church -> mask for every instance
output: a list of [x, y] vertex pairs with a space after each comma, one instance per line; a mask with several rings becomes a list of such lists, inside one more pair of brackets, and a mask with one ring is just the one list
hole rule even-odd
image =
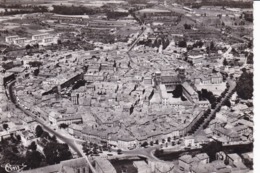
[[187, 81], [185, 74], [185, 68], [183, 67], [179, 67], [178, 69], [178, 73], [175, 75], [162, 75], [161, 71], [156, 71], [152, 76], [153, 86], [158, 90], [156, 91], [160, 93], [161, 103], [167, 104], [167, 100], [165, 99], [168, 92], [170, 92], [174, 91], [177, 85], [181, 85], [184, 97], [190, 102], [193, 103], [197, 103], [199, 100], [198, 94], [190, 85]]

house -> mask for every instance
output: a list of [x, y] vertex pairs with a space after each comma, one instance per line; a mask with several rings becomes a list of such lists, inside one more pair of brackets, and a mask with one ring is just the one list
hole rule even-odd
[[190, 147], [195, 146], [195, 138], [193, 136], [189, 136], [184, 138], [184, 143], [186, 147]]
[[1, 131], [0, 134], [0, 141], [3, 139], [9, 138], [11, 136], [10, 133], [9, 133], [6, 131]]
[[85, 158], [83, 158], [85, 157], [71, 160], [62, 161], [60, 164], [60, 168], [59, 172], [64, 173], [89, 173], [89, 166]]
[[153, 161], [149, 161], [148, 159], [148, 163], [151, 169], [151, 172], [156, 173], [163, 173], [161, 172], [168, 173], [175, 173], [175, 168], [174, 170], [175, 166], [174, 163], [169, 162]]
[[96, 173], [116, 173], [116, 171], [112, 164], [106, 159], [98, 157], [98, 158], [93, 159], [95, 160], [95, 165]]
[[191, 155], [184, 155], [182, 156], [178, 159], [178, 161], [180, 170], [183, 171], [187, 172], [190, 171], [191, 164], [193, 163], [193, 159]]
[[26, 146], [30, 145], [33, 139], [35, 139], [35, 135], [31, 132], [28, 130], [21, 132], [21, 136], [20, 134], [21, 138], [21, 142], [22, 141], [24, 146]]
[[189, 55], [188, 57], [188, 61], [195, 65], [200, 64], [204, 61], [205, 57], [205, 55]]
[[51, 111], [49, 114], [49, 120], [51, 124], [56, 125], [57, 125], [57, 120], [60, 118], [62, 118], [62, 115], [61, 114], [57, 112]]
[[152, 172], [150, 166], [144, 161], [134, 161], [133, 163], [134, 167], [138, 168], [137, 169], [137, 172], [140, 173], [151, 173]]
[[187, 99], [191, 102], [195, 102], [195, 103], [199, 100], [198, 93], [186, 82], [185, 81], [182, 85], [183, 89], [183, 93]]
[[241, 157], [237, 154], [235, 153], [231, 154], [227, 154], [227, 158], [229, 165], [233, 166], [234, 168], [238, 168], [240, 170], [248, 170], [248, 169], [244, 164]]
[[83, 157], [84, 158], [79, 158], [70, 160], [62, 161], [58, 164], [42, 167], [35, 169], [23, 171], [23, 173], [88, 173], [90, 172], [89, 167], [85, 158]]
[[14, 42], [13, 41], [19, 38], [19, 36], [17, 35], [13, 36], [7, 36], [5, 39], [6, 42], [10, 44]]
[[201, 154], [197, 154], [195, 157], [198, 161], [200, 163], [205, 164], [209, 163], [209, 156], [205, 153], [200, 153]]
[[211, 83], [214, 84], [219, 84], [223, 82], [223, 76], [219, 73], [215, 73], [217, 74], [213, 73], [211, 76]]
[[80, 115], [70, 115], [72, 116], [68, 116], [60, 118], [56, 120], [56, 123], [60, 124], [64, 123], [65, 124], [71, 124], [76, 123], [74, 124], [79, 124], [83, 122], [82, 116]]
[[71, 124], [70, 126], [69, 124], [68, 130], [69, 134], [70, 134], [79, 138], [81, 137], [82, 133], [81, 132], [83, 129], [83, 127], [79, 125], [75, 124]]
[[234, 164], [236, 162], [242, 162], [242, 159], [238, 154], [234, 153], [232, 154], [227, 154], [227, 158], [226, 158], [229, 162], [229, 164]]

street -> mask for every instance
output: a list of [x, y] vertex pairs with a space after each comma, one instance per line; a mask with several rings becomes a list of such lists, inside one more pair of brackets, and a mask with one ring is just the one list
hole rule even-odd
[[65, 143], [68, 144], [69, 147], [78, 154], [79, 157], [85, 157], [88, 164], [89, 165], [92, 172], [92, 173], [96, 173], [96, 171], [85, 154], [79, 149], [77, 145], [76, 145], [74, 140], [67, 138], [55, 131], [46, 125], [47, 124], [38, 118], [37, 119], [37, 115], [35, 115], [32, 113], [26, 110], [17, 103], [12, 89], [13, 85], [14, 87], [15, 81], [12, 81], [7, 87], [9, 95], [9, 97], [11, 101], [14, 105], [28, 116], [32, 117], [37, 122], [42, 125], [43, 128], [47, 131], [53, 135], [54, 135]]

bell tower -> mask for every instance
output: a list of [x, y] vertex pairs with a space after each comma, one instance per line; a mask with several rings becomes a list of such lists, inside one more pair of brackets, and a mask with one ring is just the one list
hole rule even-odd
[[182, 83], [184, 81], [186, 77], [185, 72], [185, 68], [183, 66], [179, 67], [179, 69], [178, 76], [180, 80], [181, 78]]
[[155, 86], [157, 86], [161, 84], [161, 71], [156, 71], [155, 74], [154, 78], [154, 82]]

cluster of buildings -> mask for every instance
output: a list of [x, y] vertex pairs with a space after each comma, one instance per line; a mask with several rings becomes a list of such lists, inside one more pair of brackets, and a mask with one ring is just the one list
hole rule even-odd
[[[209, 102], [203, 101], [199, 101], [197, 92], [190, 82], [186, 80], [186, 73], [184, 68], [180, 67], [178, 73], [170, 73], [165, 76], [158, 72], [153, 72], [148, 69], [143, 69], [130, 62], [125, 63], [120, 55], [113, 57], [110, 55], [105, 54], [82, 56], [80, 52], [69, 52], [55, 56], [55, 53], [39, 54], [37, 59], [44, 63], [39, 69], [39, 74], [30, 79], [26, 78], [26, 74], [33, 76], [34, 68], [28, 66], [30, 61], [29, 56], [23, 66], [29, 67], [17, 76], [16, 88], [15, 92], [21, 103], [27, 105], [28, 109], [39, 112], [41, 116], [55, 126], [65, 123], [71, 125], [70, 132], [77, 137], [88, 140], [101, 141], [105, 141], [123, 148], [127, 148], [140, 145], [146, 141], [153, 141], [176, 137], [185, 136], [188, 132], [209, 106]], [[186, 102], [178, 98], [174, 98], [169, 92], [173, 91], [177, 85], [181, 85]], [[134, 69], [127, 69], [131, 63]], [[141, 74], [146, 72], [146, 75], [141, 75], [137, 73], [138, 69]], [[108, 130], [112, 127], [117, 130]], [[153, 112], [157, 109], [162, 111]], [[35, 61], [33, 57], [31, 61]], [[181, 121], [182, 125], [178, 125]]]
[[207, 135], [216, 139], [220, 141], [224, 144], [226, 145], [231, 144], [235, 145], [238, 144], [249, 143], [253, 141], [253, 120], [252, 107], [248, 107], [246, 104], [242, 103], [235, 105], [234, 100], [231, 99], [232, 106], [233, 107], [229, 108], [225, 106], [216, 114], [216, 118], [211, 122], [210, 123], [209, 128], [208, 128], [204, 130]]
[[[211, 140], [218, 140], [225, 146], [239, 145], [253, 143], [253, 109], [247, 105], [252, 101], [238, 102], [235, 95], [230, 99], [231, 107], [223, 106], [206, 128], [201, 130], [202, 134], [196, 136], [190, 135], [190, 131], [204, 115], [205, 111], [211, 108], [210, 101], [200, 99], [198, 92], [203, 88], [213, 92], [216, 98], [226, 89], [226, 80], [223, 76], [240, 77], [242, 66], [250, 70], [251, 66], [246, 66], [247, 60], [246, 53], [240, 50], [247, 48], [247, 41], [251, 40], [246, 37], [239, 39], [227, 37], [227, 31], [222, 28], [226, 25], [232, 26], [242, 12], [233, 12], [223, 9], [192, 9], [174, 4], [169, 4], [165, 2], [164, 7], [158, 8], [142, 8], [135, 12], [135, 17], [130, 15], [116, 20], [107, 20], [105, 15], [95, 15], [69, 16], [50, 14], [32, 16], [26, 19], [44, 18], [49, 25], [58, 30], [63, 32], [63, 43], [82, 45], [77, 43], [85, 41], [96, 46], [94, 51], [79, 50], [67, 51], [65, 46], [60, 50], [51, 50], [26, 56], [17, 57], [1, 62], [5, 68], [2, 72], [0, 95], [4, 98], [0, 102], [0, 121], [9, 125], [8, 129], [0, 128], [0, 134], [1, 140], [19, 134], [24, 145], [27, 146], [36, 139], [34, 132], [37, 124], [30, 118], [19, 112], [15, 112], [5, 95], [5, 87], [11, 80], [16, 80], [14, 91], [18, 104], [34, 114], [52, 127], [57, 129], [66, 123], [67, 127], [67, 133], [73, 137], [97, 144], [108, 144], [124, 150], [131, 150], [147, 144], [169, 144], [183, 138], [184, 147], [201, 149], [201, 144], [206, 144]], [[154, 173], [169, 172], [190, 172], [194, 173], [223, 172], [232, 173], [249, 171], [244, 162], [252, 159], [251, 153], [242, 155], [221, 152], [216, 155], [216, 160], [212, 161], [206, 153], [186, 154], [180, 156], [177, 163], [134, 161], [133, 166], [140, 172]], [[25, 172], [67, 173], [71, 172], [88, 173], [89, 168], [85, 159], [81, 158], [62, 162], [58, 164]], [[45, 45], [56, 43], [60, 34], [43, 33], [34, 35], [30, 39], [17, 36], [9, 36], [5, 38], [6, 43], [21, 46], [38, 44]], [[98, 157], [92, 161], [97, 173], [114, 173], [117, 169], [105, 158]], [[161, 44], [159, 48], [145, 45], [141, 43], [148, 40], [152, 43], [166, 41], [161, 38], [166, 36], [170, 43], [164, 51]], [[251, 18], [251, 14], [243, 13], [240, 22]], [[144, 19], [144, 25], [140, 26], [136, 18]], [[66, 37], [65, 29], [71, 30], [70, 36]], [[203, 42], [201, 47], [193, 46], [198, 42]], [[222, 42], [223, 35], [227, 40], [228, 44]], [[180, 41], [185, 41], [185, 46], [179, 46]], [[246, 42], [241, 44], [233, 43], [241, 40]], [[136, 46], [132, 49], [128, 49], [130, 45]], [[224, 59], [228, 65], [223, 65]]]
[[21, 39], [21, 37], [17, 35], [11, 36], [7, 36], [5, 39], [6, 43], [11, 44], [17, 45], [18, 46], [33, 45], [37, 44], [42, 45], [49, 45], [53, 43], [57, 43], [58, 36], [54, 34], [45, 33], [41, 33], [43, 34], [32, 35], [32, 38], [30, 39], [23, 37]]
[[215, 172], [225, 172], [229, 173], [238, 172], [245, 172], [245, 173], [250, 171], [245, 165], [243, 162], [249, 158], [244, 158], [242, 159], [237, 153], [227, 154], [223, 152], [220, 152], [216, 154], [216, 160], [212, 161], [211, 162], [209, 156], [205, 153], [201, 153], [194, 155], [196, 156], [188, 155], [184, 155], [180, 157], [179, 156], [177, 168], [182, 172], [202, 173]]

